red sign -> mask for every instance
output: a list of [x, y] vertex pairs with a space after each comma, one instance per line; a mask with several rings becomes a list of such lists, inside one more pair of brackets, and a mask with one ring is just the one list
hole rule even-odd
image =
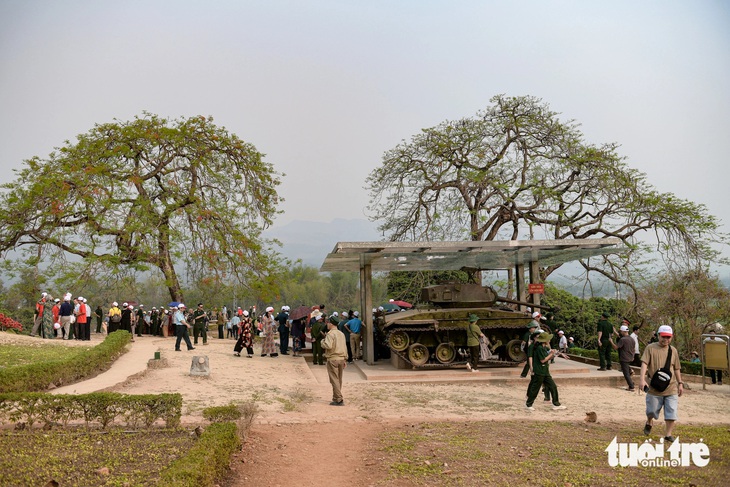
[[540, 283], [538, 284], [532, 283], [528, 285], [528, 293], [531, 294], [544, 294], [544, 284]]

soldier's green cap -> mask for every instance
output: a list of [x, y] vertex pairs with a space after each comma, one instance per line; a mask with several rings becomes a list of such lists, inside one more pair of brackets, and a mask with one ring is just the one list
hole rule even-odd
[[468, 319], [469, 322], [475, 322], [479, 320], [479, 317], [475, 314], [471, 313], [473, 314], [469, 314]]

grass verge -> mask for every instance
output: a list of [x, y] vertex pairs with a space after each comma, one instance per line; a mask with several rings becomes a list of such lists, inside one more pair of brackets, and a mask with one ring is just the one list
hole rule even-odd
[[682, 443], [703, 441], [710, 449], [710, 463], [705, 467], [609, 467], [606, 449], [615, 435], [619, 442], [642, 444], [646, 438], [640, 431], [641, 425], [624, 426], [607, 424], [588, 425], [557, 422], [470, 422], [424, 423], [396, 428], [380, 436], [381, 465], [377, 466], [389, 472], [385, 485], [437, 485], [441, 486], [508, 485], [512, 487], [527, 485], [558, 486], [647, 486], [682, 485], [727, 486], [727, 473], [730, 469], [730, 429], [726, 426], [704, 426], [682, 425], [675, 429]]

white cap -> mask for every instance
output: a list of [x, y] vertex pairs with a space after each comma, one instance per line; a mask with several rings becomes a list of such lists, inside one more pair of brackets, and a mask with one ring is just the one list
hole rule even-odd
[[561, 330], [559, 330], [558, 333], [560, 335], [564, 335], [564, 332]]
[[667, 325], [663, 325], [659, 327], [657, 334], [660, 336], [673, 336], [673, 331], [671, 327]]
[[71, 293], [69, 292], [67, 292], [64, 296], [64, 301], [70, 301], [72, 297]]
[[81, 296], [80, 295], [77, 299], [77, 300], [82, 301], [85, 299]]
[[46, 292], [42, 292], [41, 294], [42, 298], [47, 296], [47, 293]]
[[359, 316], [359, 312], [358, 311], [354, 311], [353, 315], [354, 317], [358, 317]]
[[620, 331], [623, 331], [628, 332], [629, 330], [628, 326], [624, 325], [621, 325], [620, 327]]
[[180, 308], [184, 308], [182, 309], [186, 308], [185, 304], [182, 303], [178, 304], [178, 306], [179, 310]]
[[128, 308], [128, 303], [126, 302], [124, 302], [122, 306], [126, 308], [127, 306]]
[[112, 304], [112, 306], [116, 307], [117, 305], [118, 307], [118, 302], [114, 301]]
[[575, 339], [573, 337], [569, 337], [569, 340], [572, 341]]
[[86, 303], [87, 303], [87, 299], [86, 298], [82, 298], [83, 302]]
[[245, 317], [249, 316], [249, 314], [247, 310], [244, 310], [242, 314], [244, 315], [242, 316], [247, 316]]
[[139, 305], [140, 309], [141, 308], [145, 306], [142, 304]]
[[274, 311], [274, 308], [270, 306], [268, 307], [267, 307], [265, 311], [268, 312]]
[[536, 311], [532, 313], [532, 318], [535, 319], [541, 317], [541, 314], [538, 312]]
[[339, 316], [338, 312], [336, 311], [332, 313], [332, 316], [337, 317]]

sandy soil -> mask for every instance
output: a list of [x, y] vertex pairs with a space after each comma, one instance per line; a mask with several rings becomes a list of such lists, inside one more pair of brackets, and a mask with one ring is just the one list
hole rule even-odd
[[[571, 385], [570, 380], [557, 378], [561, 402], [569, 409], [555, 412], [538, 398], [535, 412], [525, 411], [524, 403], [527, 380], [517, 380], [509, 384], [469, 383], [381, 383], [365, 381], [357, 366], [346, 367], [343, 390], [346, 406], [330, 407], [331, 389], [324, 366], [314, 366], [304, 359], [291, 356], [260, 357], [258, 342], [254, 358], [233, 356], [233, 339], [210, 338], [208, 346], [200, 344], [194, 351], [174, 352], [174, 338], [156, 338], [144, 336], [135, 342], [156, 345], [168, 367], [148, 370], [111, 389], [130, 394], [179, 392], [184, 398], [184, 423], [201, 422], [201, 409], [209, 406], [255, 401], [260, 410], [243, 452], [233, 461], [234, 474], [225, 485], [286, 485], [296, 478], [299, 485], [322, 485], [323, 473], [313, 468], [312, 456], [327, 455], [329, 449], [344, 453], [345, 462], [335, 462], [327, 471], [328, 485], [373, 485], [383, 474], [367, 468], [371, 442], [375, 435], [391, 426], [411, 422], [442, 420], [462, 421], [512, 419], [582, 422], [587, 411], [597, 412], [598, 422], [634, 422], [640, 430], [644, 420], [644, 396], [618, 387]], [[692, 384], [680, 401], [680, 421], [677, 430], [681, 435], [681, 423], [729, 424], [725, 414], [730, 386], [711, 386], [704, 392], [700, 384]], [[192, 358], [199, 355], [208, 355], [211, 369], [210, 377], [194, 377], [189, 375]], [[0, 333], [0, 342], [41, 340]], [[80, 346], [89, 342], [44, 341], [63, 346]], [[104, 338], [93, 335], [92, 344]]]

